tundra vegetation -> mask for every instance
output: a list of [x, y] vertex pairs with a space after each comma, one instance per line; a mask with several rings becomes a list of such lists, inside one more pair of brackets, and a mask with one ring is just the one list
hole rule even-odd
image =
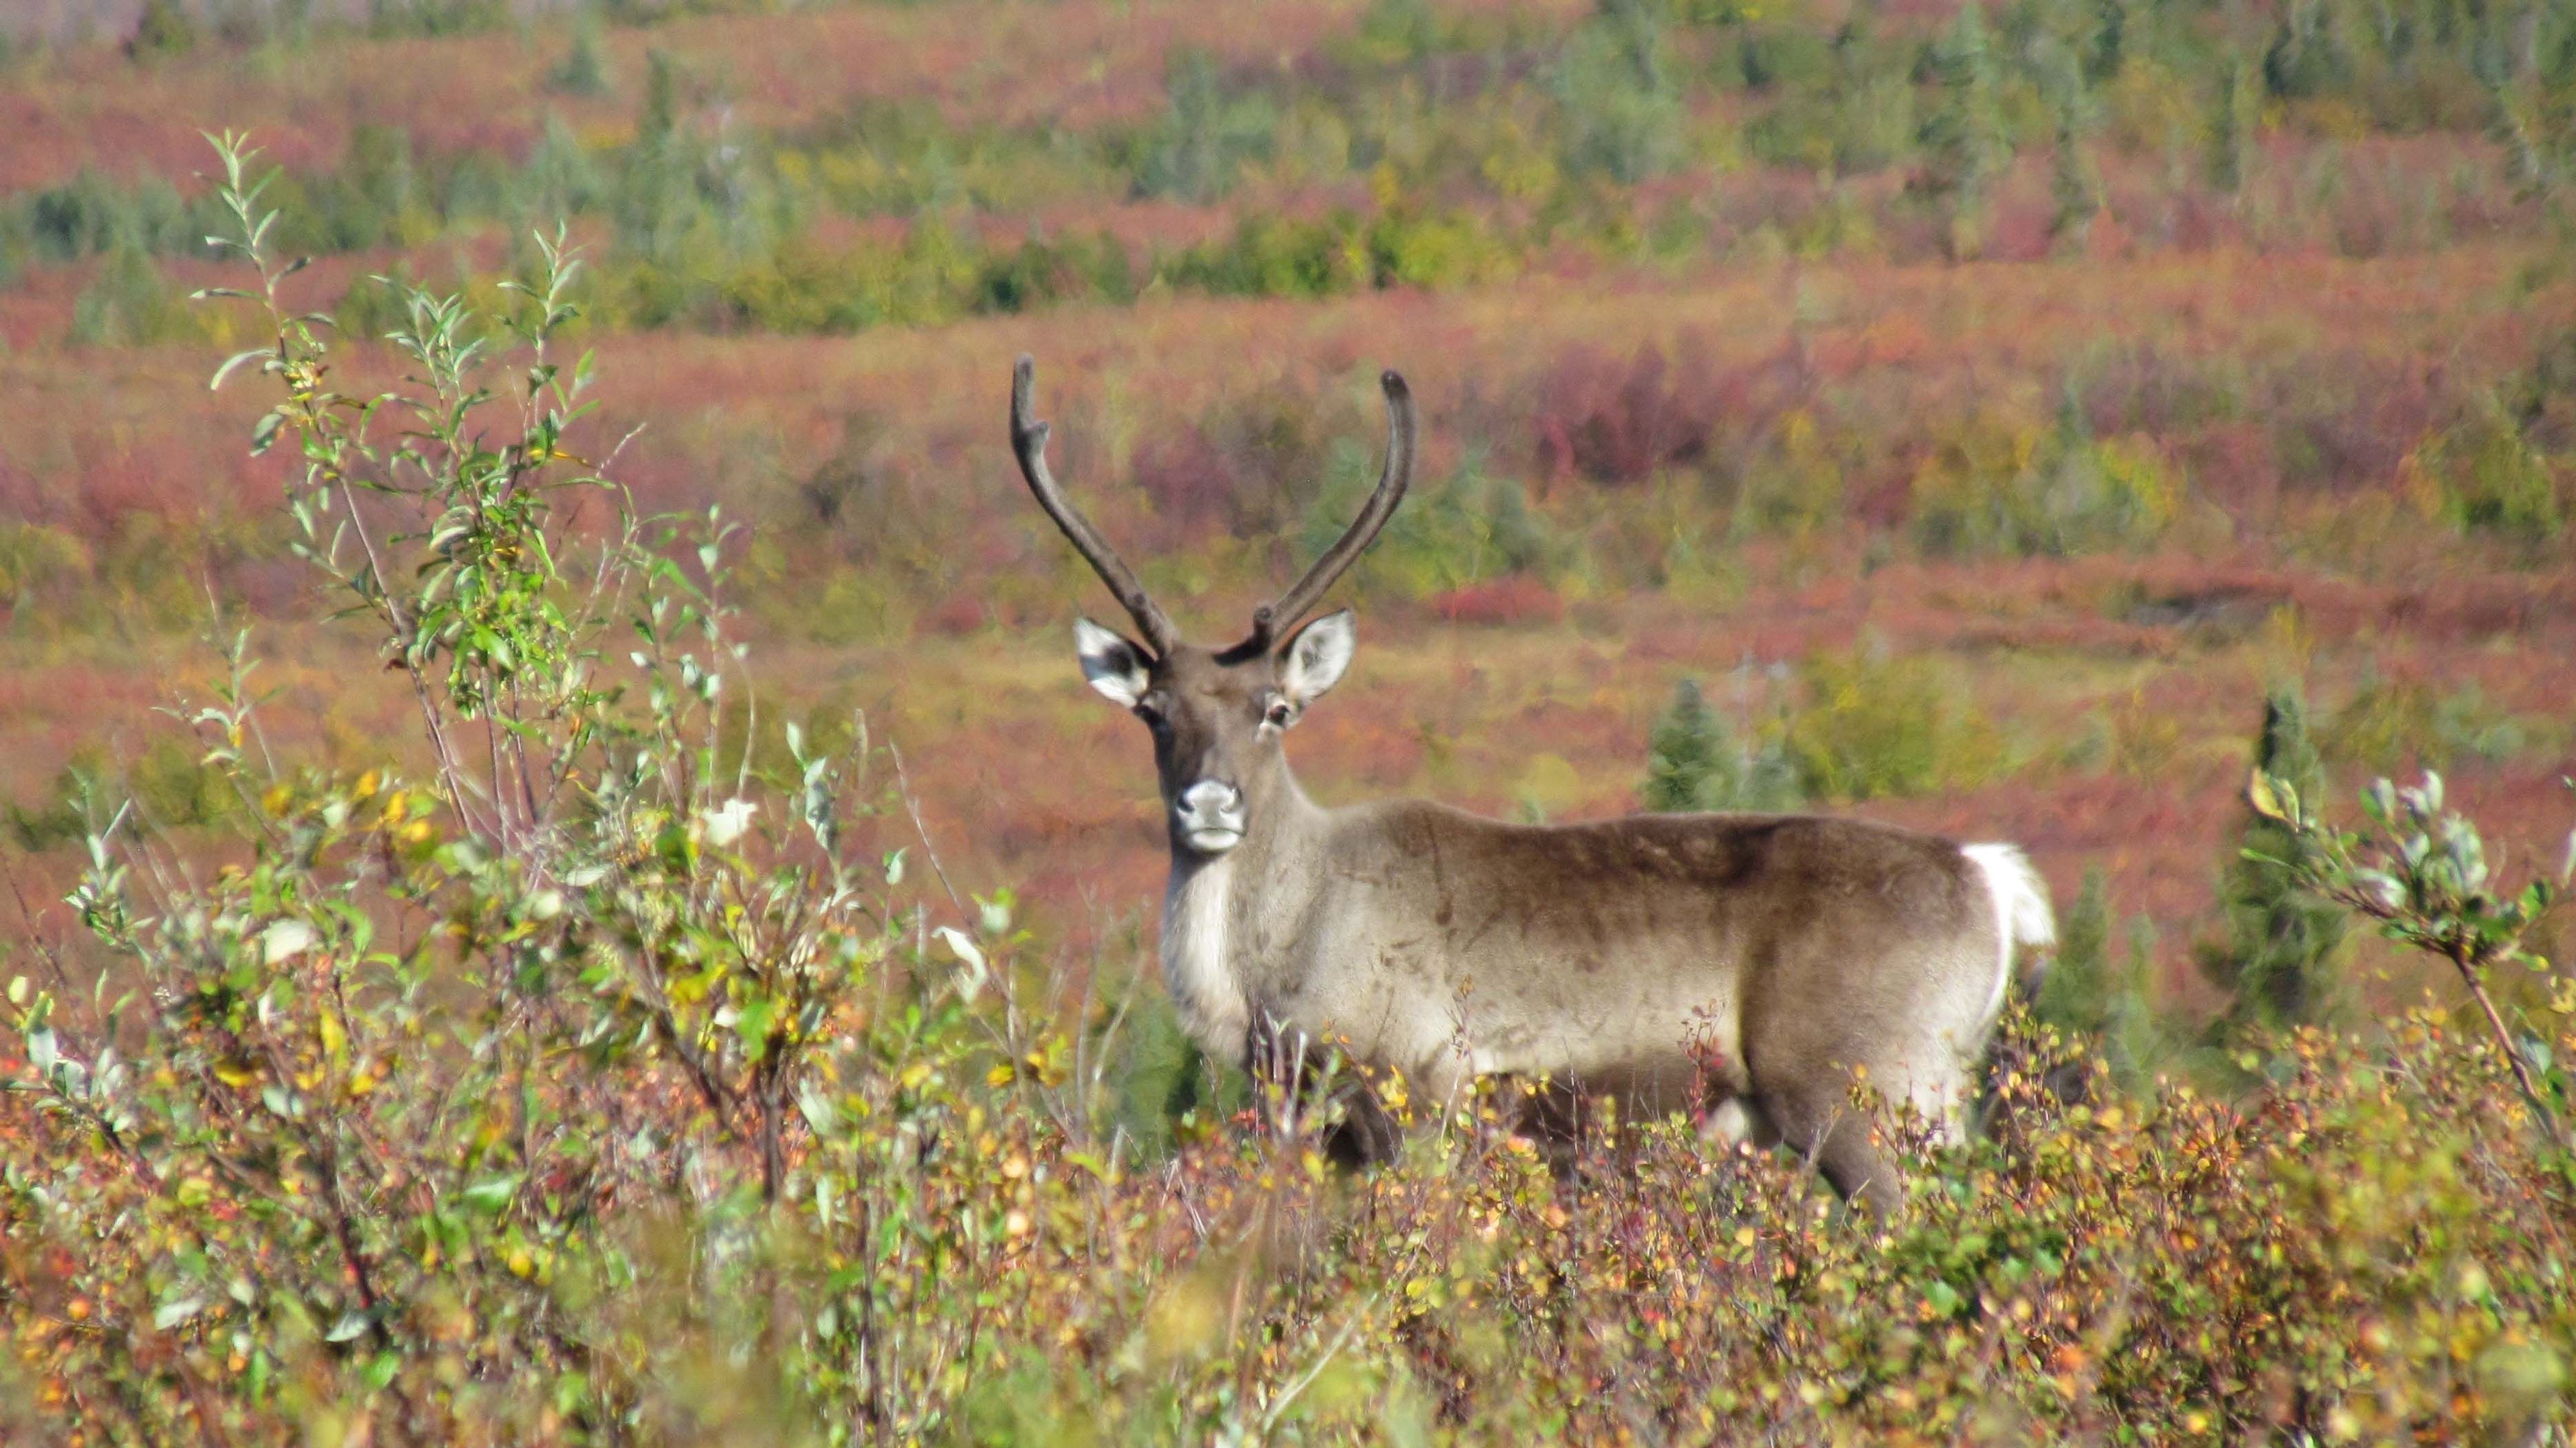
[[[2576, 675], [2576, 299], [2566, 215], [2576, 25], [2562, 7], [2016, 1], [1992, 7], [1283, 1], [1255, 27], [1188, 5], [270, 4], [152, 2], [118, 35], [4, 32], [13, 135], [0, 158], [0, 1020], [0, 1434], [13, 1442], [1226, 1441], [2568, 1441], [2576, 1359], [2565, 853]], [[2060, 958], [2005, 1025], [1974, 1141], [1943, 1147], [1855, 1082], [1852, 1107], [1910, 1167], [1900, 1212], [1850, 1216], [1796, 1163], [1639, 1122], [1553, 1173], [1482, 1097], [1422, 1102], [1398, 1162], [1344, 1175], [1306, 1102], [1261, 1097], [1182, 1038], [1150, 967], [1162, 830], [1131, 740], [1065, 677], [1064, 626], [1099, 599], [1009, 475], [1003, 381], [1020, 350], [1050, 358], [1067, 476], [1176, 609], [1220, 618], [1336, 536], [1372, 480], [1361, 421], [1379, 368], [1403, 366], [1425, 403], [1422, 481], [1344, 587], [1370, 637], [1352, 678], [1295, 742], [1319, 795], [1413, 792], [1534, 819], [1652, 808], [1825, 808], [2029, 846], [2060, 901]], [[255, 125], [270, 153], [210, 166], [196, 122]]]

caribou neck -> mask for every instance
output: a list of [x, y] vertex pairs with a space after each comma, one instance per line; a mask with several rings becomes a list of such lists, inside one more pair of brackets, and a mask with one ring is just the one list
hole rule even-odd
[[1174, 841], [1162, 926], [1160, 957], [1165, 981], [1185, 1029], [1211, 1057], [1242, 1063], [1265, 921], [1303, 916], [1299, 901], [1288, 897], [1314, 888], [1315, 873], [1306, 867], [1329, 820], [1329, 812], [1307, 799], [1283, 761], [1251, 793], [1245, 838], [1222, 856], [1205, 857]]

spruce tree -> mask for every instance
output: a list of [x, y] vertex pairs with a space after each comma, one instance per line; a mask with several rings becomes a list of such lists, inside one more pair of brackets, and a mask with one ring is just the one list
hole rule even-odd
[[124, 45], [127, 55], [134, 60], [148, 61], [185, 54], [193, 48], [197, 39], [197, 27], [187, 8], [177, 0], [146, 0], [135, 30]]
[[1648, 774], [1640, 792], [1649, 811], [1676, 813], [1710, 809], [1709, 800], [1718, 793], [1729, 763], [1721, 724], [1706, 704], [1699, 681], [1687, 677], [1677, 684], [1673, 701], [1650, 736]]
[[[2114, 913], [2105, 876], [2098, 866], [2088, 868], [2080, 891], [2060, 920], [2058, 946], [2031, 1004], [2034, 1019], [2074, 1039], [2091, 1043], [2108, 1070], [2113, 1086], [2132, 1095], [2146, 1090], [2154, 1065], [2165, 1053], [2162, 1023], [2155, 1009], [2148, 975], [2155, 941], [2151, 924], [2142, 916], [2131, 919], [2125, 957], [2114, 963]], [[2050, 1083], [2062, 1098], [2080, 1095], [2080, 1076], [2071, 1073]]]
[[[2333, 991], [2333, 962], [2344, 937], [2345, 921], [2340, 908], [2300, 891], [2282, 862], [2292, 862], [2300, 846], [2296, 837], [2279, 824], [2249, 810], [2246, 822], [2223, 869], [2221, 893], [2227, 924], [2226, 940], [2204, 945], [2198, 953], [2205, 975], [2233, 993], [2231, 1005], [2215, 1025], [2222, 1040], [2318, 1020], [2330, 1013]], [[2302, 799], [2321, 798], [2324, 788], [2322, 764], [2311, 738], [2304, 699], [2296, 686], [2282, 685], [2268, 693], [2254, 765], [2270, 777], [2291, 783]]]
[[2102, 206], [2100, 176], [2088, 144], [2092, 127], [2092, 104], [2081, 69], [2070, 59], [2052, 71], [2051, 102], [2054, 118], [2050, 189], [2054, 206], [2051, 231], [2063, 246], [2081, 249]]
[[1640, 792], [1645, 807], [1656, 812], [1740, 811], [1775, 812], [1795, 809], [1805, 801], [1798, 771], [1782, 740], [1774, 736], [1748, 747], [1724, 718], [1709, 708], [1698, 681], [1684, 678], [1676, 687], [1674, 699], [1650, 735], [1648, 772]]
[[2042, 1023], [2079, 1037], [2099, 1037], [2110, 1019], [2108, 954], [2112, 921], [2106, 879], [2099, 866], [2089, 866], [2077, 896], [2060, 919], [2056, 952], [2033, 1002], [2033, 1015]]
[[2240, 190], [2246, 180], [2259, 121], [2260, 93], [2254, 63], [2241, 55], [2223, 72], [2211, 117], [2208, 156], [2209, 182], [2218, 190], [2232, 194]]
[[1953, 259], [1971, 259], [1981, 252], [1989, 193], [2011, 158], [2011, 145], [1999, 110], [1997, 64], [1980, 3], [1965, 4], [1933, 49], [1930, 66], [1942, 89], [1943, 98], [1924, 124], [1920, 139], [1927, 153], [1921, 186], [1948, 203], [1950, 214], [1950, 248]]

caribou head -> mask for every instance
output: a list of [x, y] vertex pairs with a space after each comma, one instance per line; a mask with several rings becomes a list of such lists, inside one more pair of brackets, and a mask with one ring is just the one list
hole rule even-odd
[[1011, 433], [1019, 465], [1036, 499], [1129, 612], [1141, 642], [1084, 617], [1074, 624], [1082, 675], [1099, 694], [1134, 713], [1151, 732], [1172, 848], [1178, 854], [1207, 860], [1224, 855], [1273, 822], [1293, 784], [1285, 765], [1281, 737], [1343, 676], [1356, 643], [1354, 616], [1346, 609], [1303, 623], [1315, 604], [1385, 526], [1409, 485], [1417, 423], [1405, 380], [1391, 370], [1380, 376], [1391, 422], [1387, 456], [1375, 491], [1344, 535], [1277, 599], [1254, 610], [1249, 633], [1231, 645], [1211, 649], [1188, 643], [1132, 572], [1055, 483], [1044, 455], [1050, 426], [1033, 415], [1033, 362], [1023, 356], [1014, 372]]

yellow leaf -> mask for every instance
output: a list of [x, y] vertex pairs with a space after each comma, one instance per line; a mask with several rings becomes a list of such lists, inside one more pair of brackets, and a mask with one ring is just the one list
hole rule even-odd
[[2268, 776], [2258, 767], [2250, 774], [2246, 792], [2249, 805], [2259, 816], [2278, 821], [2286, 820], [2287, 816]]

